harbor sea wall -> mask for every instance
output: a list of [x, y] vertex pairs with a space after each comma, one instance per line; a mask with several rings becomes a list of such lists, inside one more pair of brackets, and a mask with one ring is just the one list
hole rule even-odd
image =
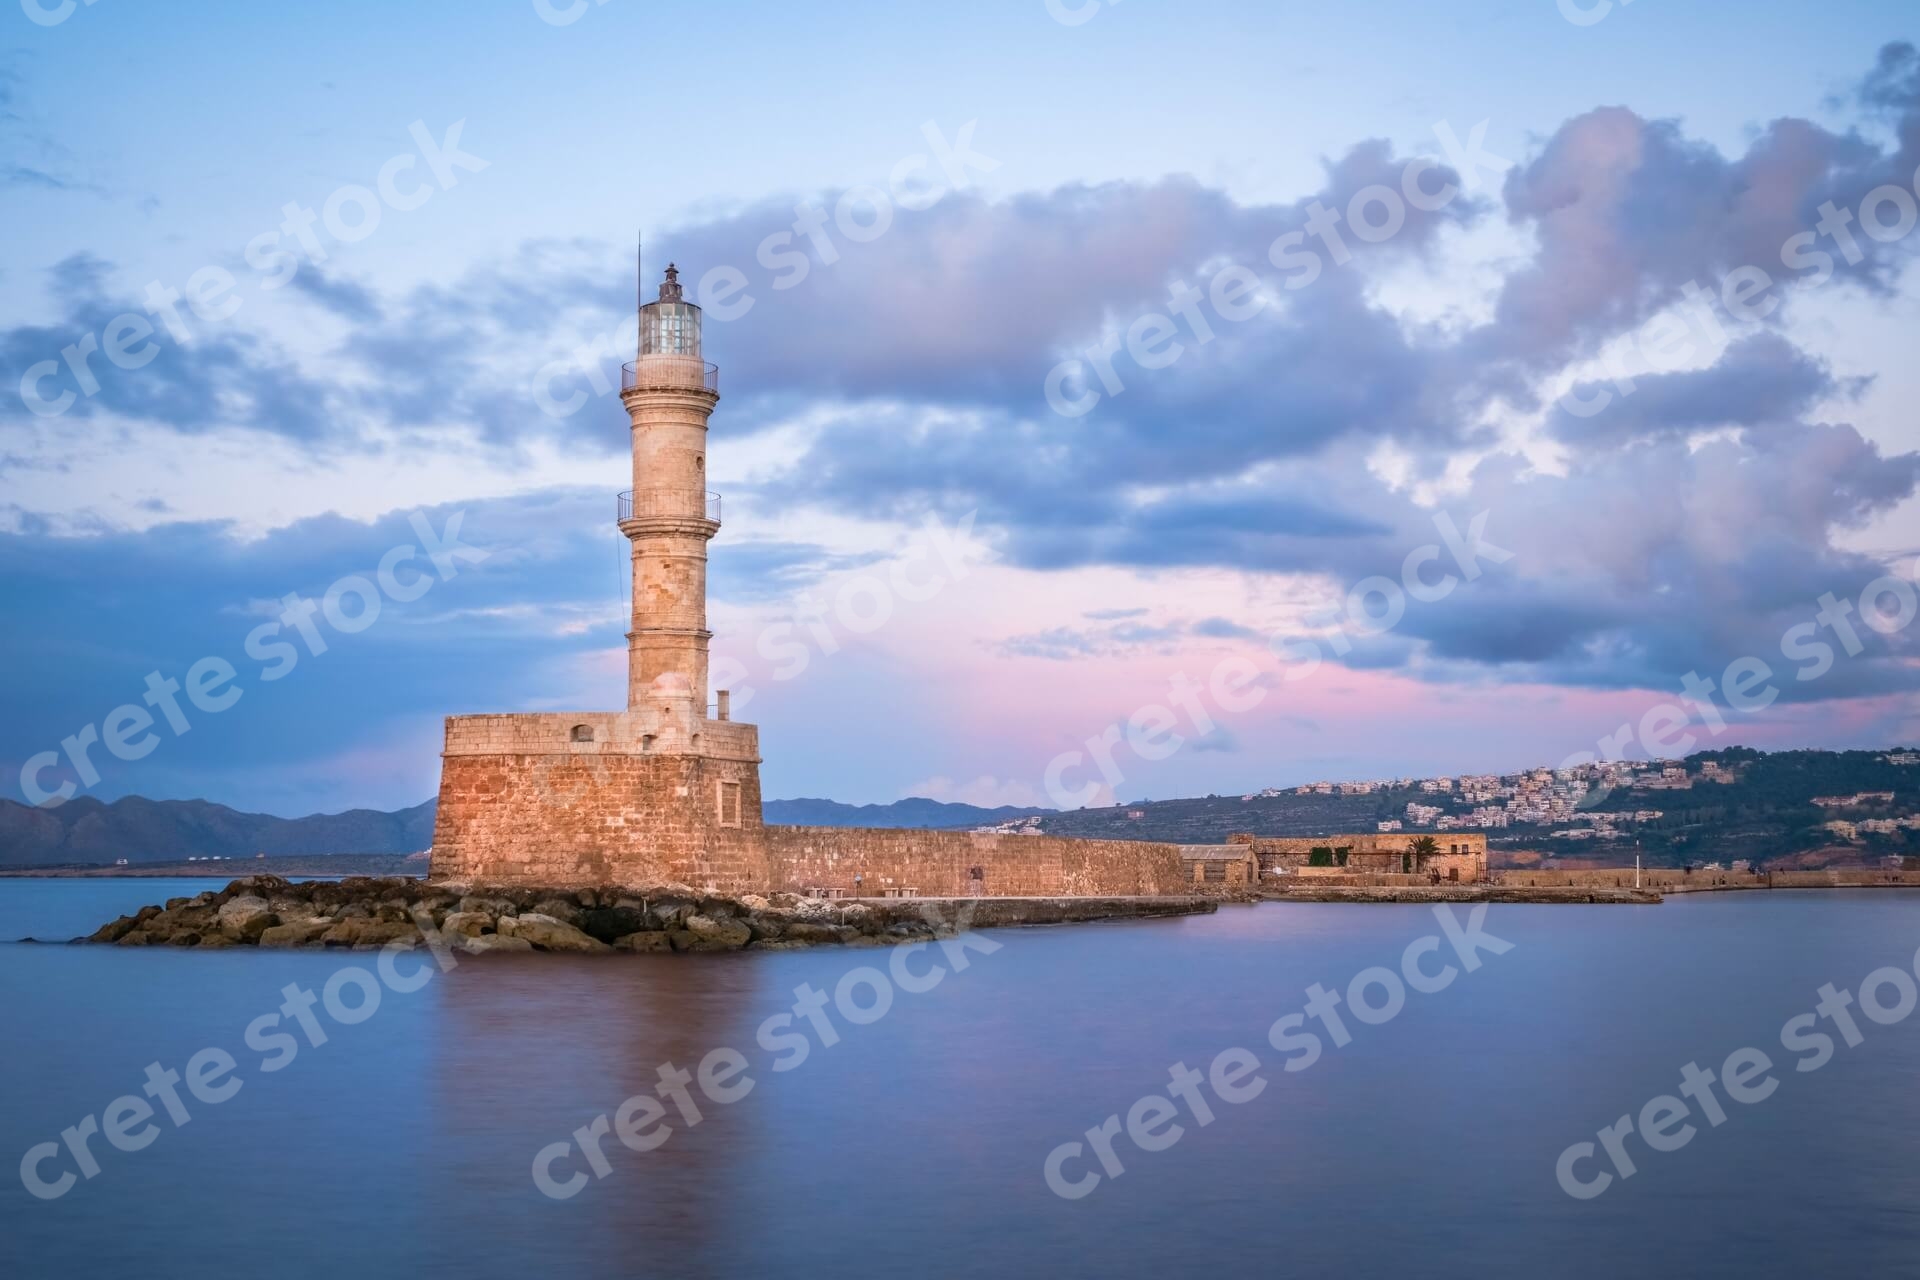
[[[1865, 869], [1755, 872], [1691, 871], [1664, 868], [1639, 871], [1639, 886], [1664, 894], [1718, 890], [1861, 887], [1920, 887], [1920, 871]], [[1502, 870], [1491, 873], [1494, 885], [1511, 887], [1632, 888], [1635, 884], [1635, 869], [1627, 868], [1572, 870]]]
[[1145, 842], [903, 829], [867, 829], [766, 825], [761, 833], [775, 891], [801, 892], [829, 887], [850, 894], [878, 896], [888, 891], [913, 890], [925, 897], [1187, 896], [1194, 892], [1176, 845]]

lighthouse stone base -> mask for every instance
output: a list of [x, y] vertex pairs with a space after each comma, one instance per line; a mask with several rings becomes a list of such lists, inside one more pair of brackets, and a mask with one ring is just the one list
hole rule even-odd
[[431, 865], [433, 880], [572, 887], [681, 884], [715, 894], [766, 893], [771, 881], [763, 844], [757, 727], [694, 715], [689, 707], [666, 704], [619, 711], [449, 716]]

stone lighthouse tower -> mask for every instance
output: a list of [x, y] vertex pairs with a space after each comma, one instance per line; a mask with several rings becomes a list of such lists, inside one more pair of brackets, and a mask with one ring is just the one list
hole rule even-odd
[[686, 701], [693, 715], [706, 715], [709, 640], [706, 613], [707, 546], [720, 527], [720, 499], [706, 487], [707, 422], [719, 398], [717, 369], [702, 357], [700, 307], [684, 299], [676, 267], [669, 265], [657, 300], [640, 307], [638, 359], [623, 368], [622, 400], [631, 420], [633, 489], [619, 497], [619, 528], [632, 542], [632, 621], [629, 633], [629, 708]]
[[617, 497], [617, 526], [631, 546], [631, 593], [626, 710], [607, 712], [550, 712], [448, 717], [433, 852], [433, 879], [495, 884], [685, 886], [721, 892], [765, 892], [770, 882], [762, 822], [757, 729], [730, 719], [727, 691], [709, 691], [706, 591], [707, 547], [720, 528], [720, 499], [706, 488], [709, 419], [719, 400], [717, 369], [702, 357], [701, 309], [684, 299], [676, 268], [669, 266], [657, 299], [640, 307], [637, 359], [624, 367], [621, 397], [631, 428], [632, 488]]

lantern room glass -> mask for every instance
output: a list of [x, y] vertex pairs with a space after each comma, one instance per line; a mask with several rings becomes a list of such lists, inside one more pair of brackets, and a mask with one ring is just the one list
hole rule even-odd
[[697, 357], [701, 354], [700, 309], [697, 305], [681, 301], [660, 301], [646, 305], [642, 310], [640, 356], [657, 355]]

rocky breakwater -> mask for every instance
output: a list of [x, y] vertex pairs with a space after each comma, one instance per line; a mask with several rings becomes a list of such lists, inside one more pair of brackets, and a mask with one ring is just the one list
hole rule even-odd
[[785, 894], [724, 899], [675, 885], [648, 890], [617, 888], [563, 891], [432, 885], [413, 879], [356, 877], [337, 882], [291, 882], [271, 875], [235, 880], [224, 889], [171, 900], [106, 924], [80, 943], [210, 949], [245, 947], [370, 950], [438, 943], [463, 954], [506, 952], [626, 953], [785, 950], [820, 945], [879, 946], [946, 937], [968, 924], [965, 904], [909, 900], [877, 902], [820, 900]]

